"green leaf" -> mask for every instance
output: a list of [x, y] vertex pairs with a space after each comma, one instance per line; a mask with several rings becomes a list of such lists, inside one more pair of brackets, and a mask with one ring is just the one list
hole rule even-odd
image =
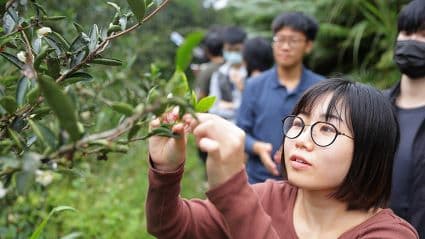
[[11, 137], [15, 142], [19, 149], [23, 149], [24, 148], [23, 141], [21, 137], [17, 132], [10, 128], [8, 128], [8, 132]]
[[199, 113], [207, 112], [214, 104], [216, 100], [216, 97], [214, 96], [208, 96], [203, 98], [196, 104], [195, 109], [196, 112], [201, 112]]
[[9, 53], [4, 52], [0, 52], [0, 55], [4, 57], [7, 60], [13, 64], [21, 70], [23, 69], [24, 63], [20, 61], [17, 57]]
[[68, 85], [83, 81], [87, 82], [92, 80], [93, 78], [93, 76], [87, 73], [83, 72], [76, 72], [67, 76], [65, 81], [63, 82]]
[[34, 132], [37, 136], [47, 147], [51, 149], [51, 150], [56, 148], [56, 144], [55, 142], [56, 138], [54, 134], [50, 129], [43, 125], [39, 123], [32, 120], [28, 120], [29, 123]]
[[60, 43], [65, 49], [69, 49], [70, 45], [68, 41], [60, 34], [54, 31], [53, 31], [50, 36], [50, 37], [55, 38], [57, 42], [61, 42]]
[[2, 36], [0, 39], [0, 47], [1, 47], [10, 42], [14, 39], [14, 36]]
[[176, 56], [176, 69], [181, 71], [185, 71], [190, 64], [190, 63], [192, 59], [192, 52], [195, 47], [199, 45], [202, 40], [204, 36], [204, 32], [193, 32], [187, 36], [185, 40], [179, 48], [178, 48]]
[[27, 100], [28, 103], [30, 104], [34, 104], [39, 96], [40, 96], [40, 91], [37, 85], [36, 87], [32, 88], [27, 94], [26, 96]]
[[146, 9], [151, 8], [149, 7], [153, 6], [154, 2], [153, 0], [145, 0]]
[[33, 1], [32, 3], [36, 8], [37, 10], [41, 12], [45, 15], [47, 15], [47, 13], [45, 9], [44, 10], [43, 6]]
[[59, 56], [62, 54], [63, 51], [63, 48], [57, 40], [58, 39], [55, 39], [49, 36], [45, 36], [44, 38], [50, 47], [54, 49], [58, 57]]
[[9, 113], [14, 113], [16, 110], [18, 106], [16, 100], [11, 96], [5, 96], [0, 99], [0, 105]]
[[133, 106], [124, 102], [112, 102], [111, 104], [111, 108], [114, 110], [127, 116], [130, 116], [134, 114], [134, 110]]
[[54, 81], [52, 78], [46, 75], [42, 75], [39, 78], [39, 86], [41, 91], [46, 99], [48, 104], [55, 114], [59, 120], [61, 125], [68, 133], [73, 141], [77, 141], [81, 136], [77, 125], [77, 114], [73, 104], [71, 100]]
[[107, 4], [113, 7], [114, 9], [115, 7], [115, 9], [119, 14], [121, 11], [121, 9], [116, 3], [112, 2], [107, 2]]
[[[6, 87], [11, 87], [15, 85], [16, 85], [17, 81], [18, 81], [20, 76], [14, 75], [6, 75], [8, 76], [4, 76], [0, 77], [0, 85], [1, 83], [4, 87], [8, 88]], [[0, 92], [0, 96], [2, 96], [1, 91]]]
[[128, 134], [127, 139], [130, 140], [135, 137], [141, 128], [141, 125], [137, 124], [135, 125], [133, 125], [133, 126], [130, 130]]
[[79, 33], [83, 33], [84, 32], [84, 28], [79, 24], [77, 22], [73, 22], [73, 25], [77, 32]]
[[188, 83], [187, 78], [184, 72], [179, 70], [176, 70], [173, 75], [169, 82], [168, 81], [167, 86], [166, 88], [167, 92], [172, 92], [173, 96], [177, 96], [182, 97], [189, 91], [189, 87]]
[[89, 36], [90, 34], [90, 40], [89, 45], [88, 47], [90, 52], [92, 52], [96, 49], [98, 41], [99, 32], [98, 28], [96, 24], [94, 24], [91, 30]]
[[51, 216], [55, 213], [67, 210], [76, 211], [74, 212], [78, 211], [74, 208], [69, 206], [59, 206], [55, 208], [49, 213], [49, 214], [36, 229], [31, 236], [30, 239], [39, 239], [43, 230]]
[[164, 126], [160, 126], [160, 127], [154, 129], [141, 139], [142, 140], [144, 140], [155, 135], [157, 136], [170, 137], [176, 138], [180, 136], [175, 134], [170, 130], [172, 129], [169, 128]]
[[40, 71], [40, 68], [41, 64], [46, 57], [53, 49], [46, 47], [48, 46], [43, 46], [40, 51], [40, 52], [36, 57], [34, 61], [34, 67], [36, 71]]
[[141, 21], [142, 23], [145, 14], [146, 8], [145, 1], [143, 0], [127, 0], [128, 3], [132, 11], [135, 15], [140, 23]]
[[113, 66], [120, 66], [122, 65], [122, 61], [117, 59], [107, 58], [96, 58], [91, 61], [91, 63], [96, 64], [106, 65]]
[[79, 34], [81, 35], [77, 36], [71, 44], [69, 50], [70, 51], [73, 53], [81, 51], [85, 49], [86, 48], [89, 41], [83, 34]]
[[191, 93], [191, 100], [192, 106], [196, 107], [194, 106], [196, 106], [198, 101], [197, 97], [196, 92], [192, 90]]
[[48, 75], [54, 78], [58, 78], [60, 75], [60, 62], [58, 58], [49, 58], [51, 57], [47, 58], [47, 61]]
[[24, 102], [25, 96], [27, 92], [28, 88], [30, 84], [31, 83], [29, 79], [25, 77], [23, 77], [19, 80], [16, 95], [16, 101], [18, 106], [21, 106]]

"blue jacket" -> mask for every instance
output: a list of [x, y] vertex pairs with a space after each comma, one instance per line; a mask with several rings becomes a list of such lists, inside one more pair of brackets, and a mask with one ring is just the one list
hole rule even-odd
[[246, 167], [250, 184], [255, 183], [262, 182], [269, 178], [282, 179], [282, 177], [276, 177], [270, 174], [264, 166], [257, 155], [253, 153], [253, 145], [255, 141], [261, 141], [273, 144], [273, 151], [271, 157], [279, 148], [283, 139], [281, 119], [292, 112], [294, 106], [302, 94], [306, 89], [324, 78], [303, 67], [301, 80], [298, 86], [289, 93], [285, 86], [280, 84], [276, 67], [274, 67], [255, 77], [247, 80], [245, 88], [243, 93], [241, 105], [239, 109], [236, 121], [237, 125], [244, 130], [246, 134], [245, 150], [249, 156]]

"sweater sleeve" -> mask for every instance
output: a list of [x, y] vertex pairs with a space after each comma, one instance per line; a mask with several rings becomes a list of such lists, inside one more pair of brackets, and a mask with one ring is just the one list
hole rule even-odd
[[207, 200], [186, 200], [179, 197], [180, 191], [180, 182], [184, 171], [182, 166], [173, 172], [162, 172], [151, 167], [149, 170], [149, 185], [146, 206], [147, 228], [148, 232], [158, 238], [163, 239], [170, 238], [174, 239], [185, 238], [229, 238], [228, 230], [223, 218], [219, 211]]
[[230, 231], [231, 237], [235, 239], [256, 238], [272, 239], [279, 238], [278, 234], [272, 225], [271, 217], [267, 214], [263, 208], [258, 195], [248, 183], [246, 174], [244, 170], [242, 170], [228, 181], [217, 187], [207, 192], [207, 197], [221, 213], [225, 219]]

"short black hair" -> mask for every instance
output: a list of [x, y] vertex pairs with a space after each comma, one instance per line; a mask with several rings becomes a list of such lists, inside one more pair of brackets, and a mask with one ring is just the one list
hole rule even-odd
[[202, 44], [211, 56], [222, 56], [223, 48], [223, 39], [220, 33], [221, 32], [214, 32], [216, 31], [212, 32], [207, 33], [207, 34], [203, 40]]
[[272, 25], [272, 30], [275, 35], [279, 31], [285, 27], [288, 27], [301, 32], [306, 36], [308, 40], [313, 41], [315, 40], [317, 33], [319, 29], [319, 26], [316, 20], [312, 17], [308, 16], [301, 12], [291, 12], [287, 13], [284, 13], [278, 16], [273, 20]]
[[242, 28], [235, 26], [232, 26], [225, 28], [223, 32], [223, 37], [224, 43], [235, 45], [233, 44], [242, 44], [245, 40], [247, 36], [247, 34]]
[[[387, 206], [391, 191], [391, 185], [393, 161], [399, 140], [399, 130], [397, 118], [393, 108], [389, 101], [381, 92], [371, 86], [346, 80], [339, 78], [332, 78], [318, 83], [307, 90], [299, 100], [294, 109], [293, 114], [297, 115], [303, 112], [309, 113], [314, 109], [315, 105], [321, 101], [323, 96], [329, 94], [333, 94], [327, 110], [326, 115], [327, 119], [331, 115], [345, 114], [346, 118], [347, 124], [354, 138], [354, 147], [353, 158], [348, 172], [341, 185], [331, 196], [331, 197], [348, 204], [348, 210], [358, 209], [363, 210], [375, 209]], [[338, 106], [342, 106], [344, 112], [338, 112]], [[286, 175], [286, 169], [283, 163], [284, 170]], [[284, 155], [282, 151], [282, 160]]]
[[255, 70], [264, 71], [268, 69], [272, 66], [274, 62], [273, 53], [272, 47], [270, 42], [265, 39], [261, 37], [255, 37], [249, 39], [245, 41], [243, 50], [242, 55], [243, 53], [243, 58], [245, 62], [248, 76], [251, 76], [251, 73]]
[[410, 3], [403, 7], [403, 8], [400, 12], [398, 18], [398, 32], [404, 31], [408, 34], [411, 34], [420, 31], [425, 30], [425, 1], [423, 0], [414, 0], [410, 2]]

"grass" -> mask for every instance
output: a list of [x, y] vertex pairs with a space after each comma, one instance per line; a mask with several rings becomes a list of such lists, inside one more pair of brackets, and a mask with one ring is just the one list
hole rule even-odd
[[[74, 238], [154, 238], [146, 232], [146, 221], [144, 211], [144, 205], [148, 185], [147, 178], [147, 171], [148, 167], [146, 159], [147, 155], [146, 142], [139, 142], [125, 155], [115, 155], [107, 161], [102, 161], [79, 164], [78, 170], [82, 176], [68, 176], [52, 186], [49, 191], [47, 200], [52, 206], [65, 205], [78, 209], [77, 213], [56, 214], [44, 231], [45, 238], [63, 238], [67, 235], [81, 236]], [[182, 196], [189, 198], [195, 197], [200, 198], [205, 198], [204, 168], [197, 155], [192, 137], [189, 141], [188, 154], [184, 178], [182, 184]]]

